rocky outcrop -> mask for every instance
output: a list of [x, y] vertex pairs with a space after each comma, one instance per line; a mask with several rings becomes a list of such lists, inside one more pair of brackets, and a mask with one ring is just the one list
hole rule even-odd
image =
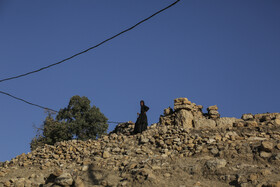
[[132, 135], [134, 124], [130, 122], [120, 124], [110, 133], [95, 140], [80, 141], [76, 140], [56, 143], [55, 145], [47, 145], [27, 154], [20, 155], [9, 161], [0, 164], [0, 187], [19, 186], [41, 186], [45, 187], [56, 186], [75, 186], [79, 187], [96, 186], [206, 186], [280, 186], [280, 113], [252, 114], [244, 114], [241, 119], [222, 117], [217, 113], [218, 106], [208, 106], [208, 113], [203, 114], [201, 105], [197, 105], [184, 98], [174, 99], [174, 109], [166, 108], [158, 123], [152, 125], [142, 134]]

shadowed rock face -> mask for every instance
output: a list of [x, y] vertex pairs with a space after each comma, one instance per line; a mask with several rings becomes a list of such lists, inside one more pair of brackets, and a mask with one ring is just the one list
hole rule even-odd
[[160, 116], [159, 122], [150, 126], [143, 134], [132, 135], [134, 124], [130, 122], [119, 124], [111, 133], [96, 140], [79, 141], [75, 140], [64, 142], [60, 142], [54, 145], [46, 145], [30, 153], [20, 155], [10, 161], [0, 163], [0, 187], [17, 186], [76, 186], [80, 187], [95, 186], [225, 186], [280, 186], [280, 113], [252, 114], [244, 114], [241, 119], [226, 117], [220, 117], [217, 106], [211, 106], [207, 108], [208, 113], [202, 113], [202, 106], [191, 102], [186, 98], [179, 98], [174, 100], [174, 110], [170, 108], [164, 110], [164, 115]]

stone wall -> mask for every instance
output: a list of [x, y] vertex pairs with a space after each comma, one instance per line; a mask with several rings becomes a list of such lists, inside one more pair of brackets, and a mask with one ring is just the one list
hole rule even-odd
[[207, 108], [208, 113], [202, 113], [203, 105], [197, 105], [191, 102], [186, 98], [178, 98], [174, 100], [174, 111], [170, 107], [164, 110], [164, 115], [160, 116], [158, 125], [175, 125], [180, 126], [186, 129], [190, 129], [195, 128], [193, 129], [212, 128], [223, 128], [230, 129], [235, 126], [257, 126], [258, 124], [263, 125], [270, 125], [266, 123], [280, 125], [280, 114], [278, 113], [256, 114], [257, 115], [249, 114], [244, 114], [241, 119], [230, 117], [220, 117], [217, 105], [211, 106]]

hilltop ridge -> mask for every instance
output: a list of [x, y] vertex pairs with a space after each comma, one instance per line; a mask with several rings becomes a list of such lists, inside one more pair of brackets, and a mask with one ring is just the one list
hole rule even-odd
[[82, 187], [93, 186], [176, 186], [180, 187], [199, 186], [280, 186], [280, 113], [250, 114], [244, 114], [240, 119], [229, 117], [220, 117], [217, 106], [209, 106], [206, 113], [202, 113], [203, 106], [194, 104], [186, 98], [176, 98], [174, 102], [174, 108], [166, 108], [156, 124], [151, 125], [148, 130], [140, 134], [132, 135], [134, 123], [130, 122], [117, 125], [112, 132], [97, 139], [84, 141], [76, 140], [67, 141], [41, 147], [27, 154], [20, 155], [10, 161], [4, 162], [0, 167], [0, 187], [8, 187], [12, 186], [21, 187], [41, 186], [45, 187], [70, 186]]

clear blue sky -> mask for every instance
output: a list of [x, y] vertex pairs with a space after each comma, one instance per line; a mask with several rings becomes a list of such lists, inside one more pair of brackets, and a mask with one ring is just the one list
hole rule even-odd
[[[208, 106], [217, 104], [222, 116], [239, 118], [244, 113], [279, 112], [280, 100], [280, 0], [236, 0], [232, 1], [218, 0], [181, 0], [180, 3], [136, 29], [90, 52], [56, 67], [24, 78], [0, 83], [0, 89], [38, 104], [58, 110], [66, 106], [72, 95], [87, 96], [111, 121], [135, 121], [141, 99], [145, 100], [150, 109], [148, 113], [149, 123], [155, 123], [166, 107], [173, 106], [173, 98], [186, 97], [193, 102], [203, 105], [205, 110]], [[111, 1], [84, 0], [80, 1], [58, 0], [39, 1], [35, 0], [0, 0], [0, 79], [26, 72], [58, 61], [95, 44], [113, 35], [171, 3], [171, 0], [125, 0]], [[8, 160], [24, 152], [29, 152], [29, 142], [35, 135], [33, 124], [39, 126], [46, 117], [44, 111], [15, 100], [4, 95], [0, 95], [1, 130], [0, 139], [0, 161]], [[111, 125], [109, 131], [115, 126]]]

